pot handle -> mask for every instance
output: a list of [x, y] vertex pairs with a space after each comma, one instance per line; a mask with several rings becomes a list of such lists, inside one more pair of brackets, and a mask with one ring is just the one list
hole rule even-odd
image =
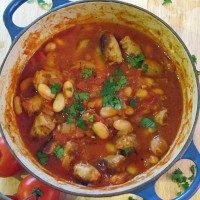
[[[198, 189], [200, 184], [199, 179], [200, 181], [200, 154], [197, 149], [193, 141], [192, 141], [190, 145], [187, 150], [181, 158], [182, 159], [187, 159], [191, 160], [195, 163], [196, 167], [196, 175], [192, 183], [188, 189], [183, 193], [179, 196], [173, 199], [174, 200], [182, 200], [189, 199], [195, 194]], [[157, 195], [155, 191], [155, 188], [156, 180], [144, 188], [139, 190], [134, 191], [133, 193], [141, 197], [146, 200], [150, 200], [148, 199], [155, 200], [161, 200]]]
[[3, 17], [4, 23], [11, 37], [12, 42], [17, 36], [24, 28], [22, 27], [16, 26], [13, 22], [12, 18], [14, 13], [21, 5], [27, 1], [28, 0], [12, 0], [10, 4], [7, 7], [4, 12]]
[[[4, 12], [3, 17], [4, 23], [11, 37], [12, 43], [13, 41], [25, 27], [20, 27], [15, 25], [13, 22], [12, 18], [14, 13], [20, 6], [26, 2], [28, 1], [26, 0], [12, 0], [10, 4], [7, 7]], [[52, 0], [53, 4], [51, 9], [55, 9], [55, 8], [64, 4], [69, 3], [69, 0]]]

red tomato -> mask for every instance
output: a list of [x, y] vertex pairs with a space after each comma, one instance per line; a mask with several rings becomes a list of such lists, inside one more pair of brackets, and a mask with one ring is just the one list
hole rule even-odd
[[0, 136], [0, 177], [7, 177], [12, 176], [18, 173], [22, 168], [21, 166], [15, 159], [12, 155], [4, 142], [4, 141]]
[[[32, 176], [30, 175], [28, 176], [20, 182], [17, 193], [18, 200], [23, 200], [31, 195], [34, 188], [39, 188], [40, 191], [44, 193], [43, 194], [40, 198], [39, 196], [39, 200], [59, 200], [60, 192], [58, 190], [54, 189], [47, 185], [41, 182]], [[29, 199], [30, 200], [36, 200], [36, 198], [35, 196]]]

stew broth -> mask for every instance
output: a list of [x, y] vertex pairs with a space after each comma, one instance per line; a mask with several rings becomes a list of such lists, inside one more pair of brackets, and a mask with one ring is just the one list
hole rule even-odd
[[121, 184], [131, 179], [157, 163], [167, 152], [175, 138], [179, 127], [182, 114], [182, 93], [175, 66], [163, 49], [151, 39], [141, 32], [117, 24], [103, 23], [78, 25], [60, 33], [43, 44], [27, 63], [19, 79], [14, 100], [14, 105], [18, 127], [22, 138], [26, 146], [34, 157], [45, 167], [59, 177], [80, 184], [92, 186], [100, 186]]

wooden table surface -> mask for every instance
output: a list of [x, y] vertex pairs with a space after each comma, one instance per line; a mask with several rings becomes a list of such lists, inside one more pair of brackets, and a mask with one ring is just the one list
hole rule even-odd
[[[150, 11], [158, 16], [168, 23], [179, 35], [185, 43], [191, 53], [197, 56], [197, 67], [200, 71], [200, 7], [200, 0], [172, 0], [173, 3], [164, 5], [162, 5], [163, 0], [127, 0], [127, 2], [132, 3], [136, 5], [146, 9]], [[172, 168], [157, 181], [156, 186], [156, 191], [159, 196], [163, 199], [167, 200], [174, 198], [179, 189], [177, 185], [171, 181], [170, 174], [175, 168], [179, 167], [186, 175], [190, 176], [189, 168], [193, 162], [189, 160], [181, 160], [172, 167]], [[13, 19], [15, 23], [19, 26], [25, 26], [35, 19], [39, 16], [45, 13], [46, 11], [39, 8], [37, 4], [28, 4], [26, 3], [18, 9], [15, 13]], [[6, 7], [11, 0], [0, 0], [0, 64], [2, 63], [11, 43], [11, 40], [7, 31], [3, 23], [3, 12]], [[22, 178], [27, 174], [24, 172], [19, 175], [15, 177], [5, 178], [0, 178], [0, 192], [7, 194], [15, 194], [19, 183]], [[199, 135], [200, 129], [200, 118], [195, 131], [194, 141], [197, 147], [200, 151], [200, 139]], [[62, 194], [60, 200], [72, 200], [84, 200], [95, 199], [93, 198], [88, 198], [71, 196], [71, 195]], [[128, 199], [129, 194], [124, 195], [119, 197], [101, 198], [103, 200], [108, 200], [115, 199], [122, 200]], [[200, 200], [200, 188], [197, 193], [190, 200]], [[137, 200], [139, 200], [142, 198], [137, 197]]]

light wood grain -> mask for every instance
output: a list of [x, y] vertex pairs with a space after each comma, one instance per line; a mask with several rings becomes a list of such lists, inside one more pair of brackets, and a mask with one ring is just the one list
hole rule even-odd
[[[127, 2], [132, 3], [136, 5], [146, 9], [158, 16], [166, 22], [177, 32], [188, 48], [191, 54], [195, 54], [198, 59], [200, 64], [200, 49], [198, 44], [200, 44], [200, 0], [172, 0], [174, 3], [163, 6], [161, 0], [127, 0]], [[192, 163], [189, 161], [181, 160], [171, 169], [159, 179], [156, 185], [156, 189], [157, 193], [161, 198], [166, 200], [170, 199], [176, 195], [178, 187], [170, 180], [170, 174], [175, 168], [180, 167], [188, 176], [190, 175], [188, 170]], [[36, 3], [32, 5], [26, 4], [19, 9], [15, 14], [13, 19], [16, 24], [20, 26], [25, 26], [42, 14], [44, 14], [45, 11], [39, 8]], [[10, 0], [0, 0], [0, 64], [2, 63], [5, 56], [11, 44], [11, 41], [8, 32], [5, 27], [2, 20], [3, 12]], [[4, 178], [0, 178], [0, 192], [7, 194], [12, 194], [16, 193], [17, 188], [21, 178], [21, 174], [24, 178], [24, 174], [22, 173], [16, 177]], [[200, 129], [200, 119], [195, 130], [194, 140], [197, 147], [200, 151], [200, 139], [199, 135]], [[62, 194], [61, 199], [63, 200], [67, 199], [74, 200], [84, 200], [95, 199], [93, 198], [75, 197], [75, 196], [64, 194]], [[112, 200], [117, 199], [122, 200], [128, 199], [129, 194], [127, 194], [122, 196], [106, 198], [97, 198], [103, 200]], [[193, 200], [200, 200], [200, 190], [190, 199]], [[198, 70], [200, 70], [200, 66], [198, 63], [197, 66]], [[138, 200], [142, 198], [137, 197]]]

